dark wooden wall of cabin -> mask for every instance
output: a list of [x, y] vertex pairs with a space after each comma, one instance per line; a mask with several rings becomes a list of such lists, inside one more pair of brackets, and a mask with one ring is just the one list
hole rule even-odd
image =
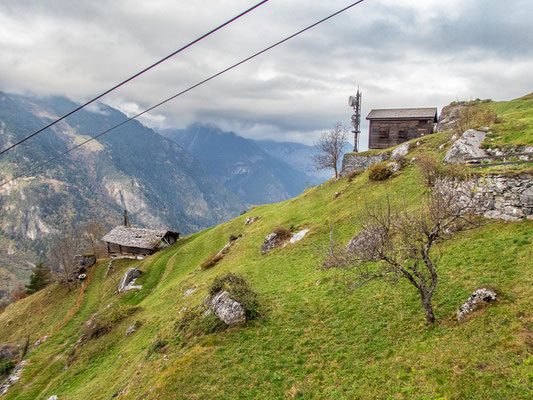
[[108, 249], [109, 255], [114, 254], [118, 254], [134, 256], [145, 256], [153, 254], [154, 252], [153, 250], [149, 249], [136, 248], [136, 247], [121, 246], [117, 244], [112, 243], [108, 243]]
[[370, 120], [370, 124], [369, 129], [370, 133], [369, 138], [369, 149], [383, 149], [395, 146], [404, 142], [433, 132], [433, 121], [429, 120], [420, 120]]

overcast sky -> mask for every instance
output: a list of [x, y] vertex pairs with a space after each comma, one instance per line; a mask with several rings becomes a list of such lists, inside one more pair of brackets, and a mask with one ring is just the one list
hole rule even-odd
[[[493, 0], [367, 0], [349, 11], [156, 110], [141, 122], [155, 128], [183, 127], [194, 122], [210, 122], [248, 137], [312, 143], [319, 133], [330, 128], [337, 121], [349, 124], [351, 112], [347, 100], [359, 85], [363, 93], [363, 119], [372, 108], [432, 106], [440, 108], [454, 100], [481, 98], [508, 100], [533, 91], [533, 2], [526, 0], [497, 1]], [[0, 0], [0, 91], [44, 95], [53, 94], [64, 95], [78, 101], [90, 98], [173, 51], [259, 1], [231, 0], [108, 0]], [[252, 13], [105, 98], [104, 102], [131, 114], [150, 106], [351, 3], [345, 0], [271, 0]]]

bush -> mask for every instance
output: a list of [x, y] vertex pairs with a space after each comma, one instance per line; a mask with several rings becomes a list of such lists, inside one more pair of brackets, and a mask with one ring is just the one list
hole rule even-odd
[[113, 308], [109, 311], [108, 316], [109, 322], [113, 324], [120, 322], [128, 317], [132, 315], [139, 310], [139, 307], [137, 307], [126, 305], [121, 305], [117, 308]]
[[94, 320], [88, 324], [85, 336], [87, 341], [88, 340], [96, 339], [108, 333], [112, 330], [112, 325], [107, 321], [103, 319], [97, 319], [99, 320]]
[[421, 171], [424, 185], [428, 187], [432, 187], [436, 183], [437, 179], [443, 175], [443, 171], [442, 167], [436, 157], [426, 152], [427, 153], [422, 153], [416, 158], [416, 162], [419, 167]]
[[216, 253], [212, 255], [202, 263], [200, 267], [201, 267], [202, 270], [205, 270], [209, 269], [213, 267], [220, 261], [225, 257], [223, 256], [225, 255]]
[[354, 170], [348, 174], [348, 182], [352, 182], [352, 180], [356, 178], [358, 176], [364, 172], [363, 170]]
[[205, 313], [208, 309], [200, 306], [197, 310], [186, 310], [181, 317], [175, 324], [175, 330], [174, 343], [179, 344], [184, 344], [192, 337], [216, 332], [224, 329], [227, 325], [223, 322], [213, 313]]
[[279, 226], [274, 229], [274, 233], [278, 236], [280, 240], [287, 240], [291, 238], [292, 236], [292, 232], [288, 229], [281, 226]]
[[255, 319], [259, 314], [259, 304], [256, 293], [252, 290], [246, 280], [242, 276], [232, 273], [228, 273], [227, 275], [216, 277], [209, 289], [210, 296], [213, 296], [222, 291], [227, 291], [232, 299], [240, 303], [244, 309], [247, 320]]
[[493, 111], [486, 109], [481, 109], [476, 106], [476, 103], [468, 103], [458, 111], [458, 116], [456, 122], [455, 129], [457, 133], [461, 134], [469, 129], [476, 128], [483, 126], [489, 126], [494, 123], [498, 123], [500, 122], [497, 116]]
[[147, 354], [146, 358], [147, 358], [154, 353], [158, 353], [168, 344], [168, 340], [158, 337], [155, 341], [150, 344], [147, 350]]
[[5, 376], [9, 375], [11, 371], [15, 368], [15, 364], [11, 360], [7, 360], [7, 361], [0, 362], [0, 376]]
[[389, 164], [388, 160], [383, 162], [377, 163], [369, 167], [369, 179], [373, 181], [383, 181], [387, 179], [393, 175], [393, 171], [392, 167], [387, 164]]

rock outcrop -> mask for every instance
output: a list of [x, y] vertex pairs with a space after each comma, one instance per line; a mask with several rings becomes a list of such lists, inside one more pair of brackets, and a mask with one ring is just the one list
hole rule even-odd
[[385, 161], [389, 159], [389, 155], [386, 153], [375, 155], [359, 155], [355, 153], [349, 153], [344, 155], [342, 164], [342, 168], [340, 174], [341, 177], [347, 176], [351, 172], [358, 170], [365, 170], [369, 167], [377, 163]]
[[129, 268], [125, 273], [121, 279], [117, 291], [119, 293], [129, 290], [134, 289], [140, 289], [143, 287], [139, 285], [135, 286], [133, 285], [135, 281], [143, 272], [136, 268]]
[[393, 150], [392, 151], [390, 159], [393, 161], [398, 161], [405, 157], [408, 153], [409, 151], [410, 143], [406, 142]]
[[461, 135], [461, 137], [454, 142], [446, 154], [443, 162], [459, 164], [464, 164], [468, 158], [479, 157], [485, 157], [489, 155], [480, 147], [486, 137], [486, 133], [478, 130], [470, 129]]
[[485, 288], [481, 288], [476, 290], [462, 306], [458, 309], [457, 313], [457, 317], [460, 322], [466, 315], [467, 315], [474, 311], [480, 304], [487, 303], [497, 300], [497, 295], [495, 292]]
[[14, 383], [20, 379], [20, 374], [22, 371], [26, 363], [25, 359], [15, 366], [15, 367], [7, 379], [0, 387], [0, 396], [5, 394], [8, 390]]
[[241, 304], [234, 300], [230, 298], [229, 293], [225, 291], [222, 291], [213, 296], [210, 302], [210, 308], [219, 319], [228, 325], [234, 325], [246, 322], [245, 311]]
[[311, 230], [308, 229], [304, 229], [300, 231], [292, 235], [292, 236], [289, 241], [290, 243], [294, 243], [304, 238], [306, 234]]

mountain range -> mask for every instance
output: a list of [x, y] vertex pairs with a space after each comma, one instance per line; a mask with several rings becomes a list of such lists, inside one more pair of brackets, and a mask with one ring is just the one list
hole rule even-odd
[[[16, 181], [0, 187], [0, 301], [29, 278], [36, 262], [43, 259], [51, 237], [65, 227], [97, 220], [109, 228], [121, 222], [122, 209], [127, 209], [132, 223], [140, 227], [173, 229], [187, 234], [221, 223], [239, 214], [251, 205], [282, 201], [299, 194], [309, 182], [316, 184], [319, 180], [294, 167], [299, 165], [298, 157], [290, 166], [288, 156], [277, 158], [271, 155], [274, 144], [256, 142], [208, 125], [196, 124], [184, 130], [164, 131], [160, 134], [136, 121], [132, 121]], [[16, 175], [127, 119], [125, 114], [109, 106], [97, 103], [76, 113], [0, 157], [0, 181], [7, 181]], [[0, 92], [0, 148], [4, 148], [79, 106], [65, 97], [33, 97]], [[313, 151], [310, 147], [301, 145], [298, 152]]]

